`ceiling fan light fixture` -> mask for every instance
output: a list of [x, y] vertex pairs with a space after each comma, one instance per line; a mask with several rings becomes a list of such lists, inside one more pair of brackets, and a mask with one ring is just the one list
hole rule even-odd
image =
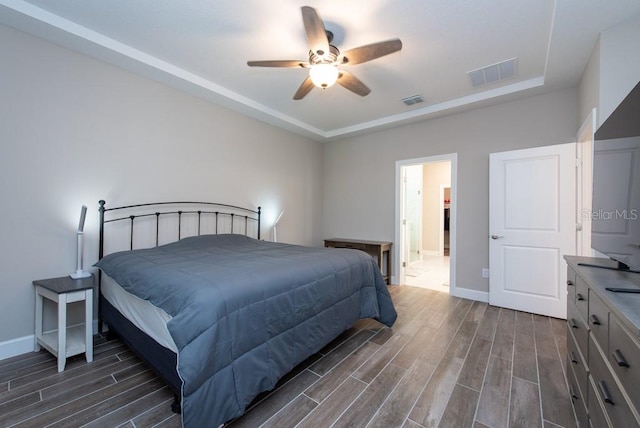
[[362, 97], [367, 96], [371, 91], [363, 82], [343, 68], [339, 69], [336, 67], [364, 63], [393, 53], [402, 49], [402, 42], [398, 38], [352, 48], [342, 54], [336, 46], [331, 44], [334, 38], [332, 32], [327, 30], [324, 22], [316, 10], [308, 5], [301, 8], [305, 33], [309, 49], [308, 54], [308, 61], [290, 60], [247, 61], [247, 65], [253, 67], [309, 68], [309, 74], [303, 81], [293, 96], [293, 100], [301, 100], [315, 87], [325, 89], [337, 83], [346, 89]]
[[332, 64], [324, 63], [316, 64], [311, 66], [309, 74], [311, 79], [315, 86], [320, 88], [325, 89], [333, 85], [337, 80], [339, 76], [339, 72], [336, 66]]

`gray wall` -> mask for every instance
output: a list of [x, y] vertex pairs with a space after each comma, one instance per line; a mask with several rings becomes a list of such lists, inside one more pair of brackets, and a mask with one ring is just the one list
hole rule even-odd
[[2, 238], [0, 242], [0, 315], [0, 343], [34, 334], [34, 292], [31, 280], [66, 275], [75, 269], [75, 232], [81, 205], [88, 205], [85, 264], [90, 266], [97, 258], [97, 200], [104, 199], [111, 205], [164, 200], [211, 200], [264, 209], [264, 228], [268, 239], [272, 223], [281, 210], [285, 211], [278, 230], [279, 240], [303, 244], [321, 244], [322, 145], [210, 104], [202, 100], [6, 27], [0, 25], [0, 95], [0, 227]]
[[488, 292], [488, 280], [481, 277], [481, 269], [488, 266], [488, 237], [489, 153], [563, 143], [574, 142], [577, 129], [577, 89], [559, 91], [493, 106], [367, 135], [325, 144], [323, 183], [324, 190], [323, 215], [323, 231], [325, 238], [333, 236], [395, 241], [395, 161], [454, 153], [458, 153], [457, 201], [456, 287], [484, 292]]

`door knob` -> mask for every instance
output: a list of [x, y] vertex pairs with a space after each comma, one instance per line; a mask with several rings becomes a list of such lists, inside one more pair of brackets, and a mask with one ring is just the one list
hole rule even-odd
[[491, 237], [492, 239], [496, 240], [504, 237], [505, 236], [494, 234], [492, 234]]

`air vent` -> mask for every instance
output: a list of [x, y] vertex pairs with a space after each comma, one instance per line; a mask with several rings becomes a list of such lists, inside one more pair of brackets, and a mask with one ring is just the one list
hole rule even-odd
[[517, 58], [513, 58], [508, 60], [481, 68], [467, 72], [473, 86], [476, 87], [497, 82], [506, 79], [514, 77], [516, 73], [516, 64]]
[[402, 101], [405, 105], [409, 106], [420, 103], [424, 102], [424, 100], [422, 96], [418, 94], [419, 95], [414, 95], [409, 97], [403, 98]]

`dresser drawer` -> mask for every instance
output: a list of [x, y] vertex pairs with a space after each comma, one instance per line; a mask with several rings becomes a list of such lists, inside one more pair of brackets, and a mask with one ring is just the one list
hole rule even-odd
[[593, 428], [612, 428], [612, 427], [607, 418], [600, 399], [598, 393], [596, 393], [596, 387], [593, 382], [593, 379], [590, 378], [589, 384], [588, 399], [588, 410], [590, 422], [590, 426]]
[[578, 310], [583, 319], [586, 320], [588, 319], [588, 310], [589, 288], [587, 284], [579, 277], [576, 278], [575, 293], [575, 303]]
[[[576, 418], [579, 427], [587, 427], [588, 415], [586, 398], [587, 396], [587, 389], [581, 390], [579, 386], [578, 376], [583, 376], [585, 381], [588, 382], [587, 375], [585, 374], [576, 375], [573, 369], [570, 357], [568, 357], [567, 372], [567, 382], [568, 380], [570, 394]], [[584, 386], [587, 386], [586, 382]]]
[[567, 300], [570, 301], [575, 301], [575, 288], [577, 275], [575, 271], [570, 267], [568, 267], [567, 274]]
[[617, 318], [613, 314], [610, 317], [610, 325], [609, 348], [607, 355], [610, 363], [613, 369], [628, 395], [629, 395], [637, 410], [640, 410], [640, 347], [637, 342], [631, 337], [626, 329], [621, 326]]
[[567, 336], [568, 354], [568, 367], [571, 367], [578, 387], [579, 387], [581, 395], [586, 398], [588, 378], [588, 369], [582, 353], [579, 349], [571, 328], [568, 328], [569, 332]]
[[[605, 362], [604, 357], [596, 346], [594, 341], [590, 338], [589, 343], [589, 364], [591, 377], [594, 383], [593, 388], [599, 400], [603, 403], [606, 414], [614, 427], [636, 427], [640, 426], [636, 420], [632, 411], [617, 383], [614, 379]], [[588, 400], [591, 401], [592, 397], [590, 394]]]
[[587, 326], [581, 315], [579, 313], [576, 305], [570, 302], [568, 305], [568, 316], [567, 321], [569, 329], [576, 341], [579, 349], [586, 362], [589, 358], [588, 353], [588, 339], [589, 331]]
[[609, 321], [609, 310], [598, 296], [590, 288], [588, 297], [589, 315], [587, 321], [591, 332], [594, 336], [603, 352], [606, 353], [608, 349], [608, 337], [609, 331], [608, 327]]

